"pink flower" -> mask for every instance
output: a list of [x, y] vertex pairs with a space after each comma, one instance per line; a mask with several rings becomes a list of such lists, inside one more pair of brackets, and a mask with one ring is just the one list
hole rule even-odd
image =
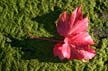
[[65, 43], [62, 43], [58, 42], [55, 46], [53, 51], [55, 56], [58, 56], [60, 59], [61, 60], [65, 59], [63, 58], [69, 59], [73, 59], [84, 60], [88, 60], [93, 58], [96, 54], [95, 50], [92, 48], [90, 48], [90, 45], [94, 44], [94, 43], [91, 37], [87, 32], [88, 24], [88, 17], [84, 18], [81, 11], [81, 6], [77, 7], [70, 15], [66, 13], [68, 12], [64, 12], [60, 15], [56, 25], [57, 26], [57, 30], [60, 35], [63, 36], [64, 36], [64, 40], [63, 42]]

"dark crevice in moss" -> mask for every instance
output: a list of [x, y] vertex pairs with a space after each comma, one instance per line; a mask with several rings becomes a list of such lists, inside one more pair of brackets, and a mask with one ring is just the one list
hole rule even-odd
[[108, 65], [108, 60], [104, 62], [104, 65]]

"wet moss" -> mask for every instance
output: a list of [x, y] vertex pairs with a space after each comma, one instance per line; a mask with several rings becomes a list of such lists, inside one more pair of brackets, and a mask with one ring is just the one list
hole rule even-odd
[[[108, 20], [108, 1], [106, 0], [91, 0], [93, 1], [81, 0], [77, 1], [73, 0], [74, 1], [68, 0], [0, 0], [0, 70], [3, 71], [108, 71]], [[96, 57], [85, 63], [77, 60], [65, 60], [61, 62], [58, 58], [54, 57], [52, 51], [53, 53], [53, 47], [55, 43], [53, 42], [37, 40], [38, 39], [31, 39], [26, 37], [30, 34], [36, 35], [34, 36], [44, 37], [52, 39], [58, 39], [63, 37], [59, 36], [56, 30], [56, 28], [55, 23], [60, 13], [66, 10], [66, 11], [70, 13], [71, 12], [80, 4], [82, 4], [82, 9], [83, 13], [89, 17], [89, 28], [88, 30], [91, 35], [96, 43], [96, 45], [92, 47], [95, 48], [97, 53]]]

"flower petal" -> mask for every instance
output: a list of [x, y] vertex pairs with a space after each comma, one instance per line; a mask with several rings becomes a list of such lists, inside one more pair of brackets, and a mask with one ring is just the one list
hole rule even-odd
[[77, 20], [75, 23], [75, 25], [73, 25], [71, 30], [69, 34], [75, 34], [81, 32], [86, 32], [88, 27], [88, 18], [88, 17], [81, 20]]
[[63, 36], [67, 36], [68, 33], [70, 29], [69, 30], [70, 25], [69, 20], [69, 14], [68, 16], [67, 12], [63, 12], [60, 16], [57, 22], [57, 25], [56, 23], [58, 33]]
[[88, 17], [84, 18], [83, 19], [83, 15], [81, 11], [81, 6], [79, 6], [75, 9], [77, 10], [73, 10], [75, 11], [71, 14], [70, 20], [71, 18], [71, 26], [70, 24], [71, 28], [71, 32], [70, 30], [69, 34], [75, 34], [80, 32], [87, 31], [88, 23]]
[[83, 18], [83, 16], [81, 10], [81, 6], [79, 6], [69, 15], [68, 16], [67, 12], [64, 12], [60, 15], [56, 25], [57, 26], [57, 30], [59, 34], [65, 37], [74, 33], [79, 33], [80, 32], [87, 31], [88, 23], [88, 18]]
[[80, 33], [73, 36], [67, 38], [69, 44], [80, 45], [90, 45], [94, 44], [94, 43], [90, 35], [86, 32], [80, 32]]
[[81, 6], [79, 6], [71, 13], [70, 17], [70, 21], [71, 25], [70, 25], [72, 29], [73, 27], [73, 25], [77, 24], [75, 22], [78, 20], [82, 20], [83, 18], [83, 16], [81, 10]]
[[89, 45], [85, 45], [87, 46], [77, 46], [76, 48], [72, 48], [71, 51], [71, 59], [85, 60], [88, 60], [93, 58], [96, 54], [95, 50], [92, 48], [91, 49]]
[[70, 52], [70, 46], [69, 48], [68, 44], [64, 43], [66, 44], [64, 44], [59, 43], [55, 45], [53, 52], [54, 52], [54, 56], [57, 56], [61, 59], [59, 60], [63, 60], [65, 58], [70, 59], [70, 55], [71, 57]]

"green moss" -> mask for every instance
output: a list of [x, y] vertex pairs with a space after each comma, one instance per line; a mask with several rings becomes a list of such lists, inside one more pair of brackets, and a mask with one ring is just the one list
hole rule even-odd
[[[88, 1], [86, 0], [81, 0], [77, 1], [73, 0], [74, 1], [68, 0], [0, 0], [0, 71], [108, 71], [108, 30], [107, 32], [108, 28], [108, 5], [107, 7], [108, 1], [106, 0], [107, 1], [97, 0]], [[68, 60], [60, 61], [59, 60], [59, 59], [53, 56], [53, 47], [55, 43], [53, 42], [37, 40], [38, 39], [30, 39], [26, 37], [30, 34], [36, 35], [34, 36], [44, 37], [52, 39], [58, 39], [63, 37], [59, 36], [56, 30], [56, 28], [55, 23], [61, 12], [65, 11], [66, 10], [68, 12], [72, 12], [79, 4], [82, 4], [82, 9], [83, 13], [89, 17], [89, 32], [92, 36], [97, 45], [93, 46], [93, 48], [95, 48], [97, 53], [96, 57], [85, 63], [77, 60], [72, 60], [66, 61]]]

